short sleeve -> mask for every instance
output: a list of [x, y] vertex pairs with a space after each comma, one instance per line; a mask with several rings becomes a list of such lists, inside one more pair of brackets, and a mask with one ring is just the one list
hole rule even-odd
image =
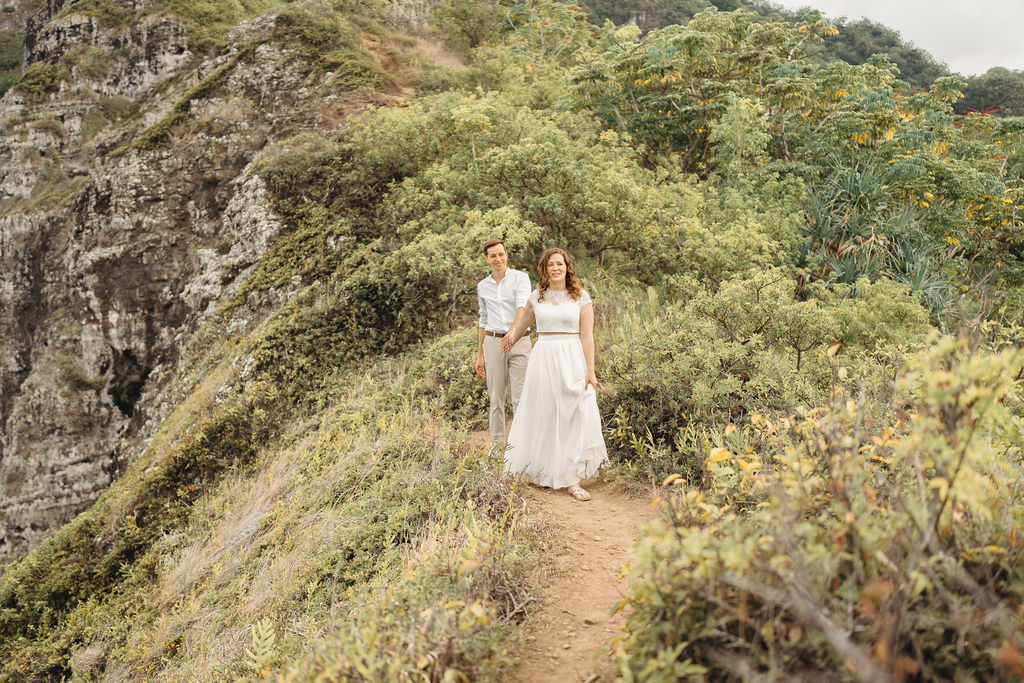
[[534, 289], [530, 294], [527, 300], [530, 305], [534, 307], [538, 304], [539, 298], [539, 290]]
[[515, 290], [515, 304], [516, 308], [520, 308], [525, 307], [530, 295], [530, 281], [529, 276], [525, 273], [520, 272]]
[[582, 290], [580, 297], [577, 303], [580, 308], [593, 304], [593, 302], [590, 296], [586, 290]]

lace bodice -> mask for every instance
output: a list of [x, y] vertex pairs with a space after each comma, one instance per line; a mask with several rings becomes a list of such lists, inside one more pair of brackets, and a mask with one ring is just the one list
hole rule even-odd
[[535, 289], [529, 297], [529, 302], [532, 307], [536, 322], [536, 332], [541, 333], [561, 332], [566, 333], [580, 333], [580, 312], [584, 306], [592, 305], [592, 300], [587, 292], [583, 290], [578, 300], [573, 300], [565, 290], [555, 290], [547, 289], [543, 301], [538, 301], [539, 295], [539, 290]]

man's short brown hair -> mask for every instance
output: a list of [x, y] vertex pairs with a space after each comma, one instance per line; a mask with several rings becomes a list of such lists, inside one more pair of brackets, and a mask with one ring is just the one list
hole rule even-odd
[[483, 248], [483, 255], [486, 257], [488, 254], [488, 250], [492, 247], [500, 244], [504, 247], [505, 245], [502, 239], [493, 239], [484, 243]]

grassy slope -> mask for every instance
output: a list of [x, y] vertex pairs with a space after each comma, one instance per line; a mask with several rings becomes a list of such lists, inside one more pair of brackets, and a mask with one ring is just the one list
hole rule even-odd
[[[434, 408], [447, 389], [439, 377], [455, 371], [435, 361], [460, 362], [476, 341], [466, 334], [440, 339], [429, 349], [357, 366], [317, 362], [331, 339], [316, 339], [285, 359], [274, 357], [297, 320], [330, 319], [323, 288], [315, 285], [245, 338], [218, 338], [220, 320], [198, 334], [178, 376], [184, 397], [141, 457], [95, 504], [0, 578], [0, 656], [6, 662], [0, 680], [55, 680], [77, 675], [87, 680], [106, 675], [163, 680], [258, 677], [272, 668], [287, 679], [306, 680], [316, 674], [389, 678], [418, 671], [434, 679], [454, 670], [472, 678], [489, 677], [509, 662], [534, 559], [528, 551], [535, 533], [519, 524], [521, 501], [513, 489], [498, 486], [494, 459], [462, 446], [464, 426]], [[273, 36], [305, 47], [312, 67], [356, 78], [344, 88], [390, 83], [358, 41], [356, 30], [376, 27], [367, 17], [341, 16], [324, 4], [288, 7]], [[204, 5], [185, 18], [211, 30], [196, 33], [199, 48], [214, 46], [229, 24], [267, 8], [243, 3], [239, 6]], [[178, 116], [144, 135], [135, 146], [159, 146], [164, 130], [191, 125], [187, 116]], [[267, 260], [271, 270], [291, 267], [289, 238]], [[480, 401], [478, 388], [451, 400]], [[202, 91], [186, 93], [182, 101], [205, 96]]]
[[94, 506], [9, 570], [0, 587], [5, 681], [97, 674], [102, 670], [164, 680], [247, 676], [271, 667], [299, 680], [324, 671], [389, 678], [401, 671], [441, 672], [452, 667], [472, 677], [489, 676], [508, 662], [533, 562], [529, 549], [534, 532], [519, 527], [520, 500], [513, 490], [498, 487], [493, 459], [462, 446], [463, 431], [433, 410], [434, 401], [414, 398], [431, 358], [464, 356], [474, 341], [466, 333], [441, 340], [431, 349], [331, 377], [332, 400], [319, 410], [297, 411], [260, 380], [240, 381], [237, 371], [263, 330], [250, 339], [225, 341], [145, 454]]

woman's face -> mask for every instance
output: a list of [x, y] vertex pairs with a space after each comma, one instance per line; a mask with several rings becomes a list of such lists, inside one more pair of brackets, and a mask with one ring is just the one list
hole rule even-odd
[[553, 284], [558, 283], [564, 285], [566, 272], [567, 269], [564, 257], [559, 253], [554, 253], [549, 258], [546, 265], [546, 269], [549, 282]]

